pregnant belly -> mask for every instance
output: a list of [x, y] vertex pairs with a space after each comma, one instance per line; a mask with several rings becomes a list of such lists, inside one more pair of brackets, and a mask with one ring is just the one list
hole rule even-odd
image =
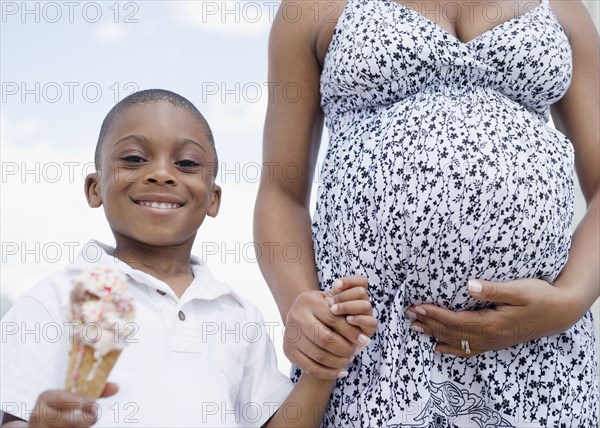
[[361, 126], [351, 125], [333, 135], [322, 173], [314, 229], [316, 257], [321, 273], [335, 275], [361, 271], [368, 274], [382, 300], [400, 292], [412, 303], [430, 302], [455, 309], [472, 307], [476, 303], [468, 298], [465, 282], [472, 277], [492, 280], [504, 280], [536, 277], [552, 282], [565, 262], [570, 242], [570, 228], [573, 210], [573, 150], [569, 141], [526, 110], [498, 98], [484, 103], [457, 102], [446, 98], [433, 100], [423, 95], [423, 99], [414, 99], [409, 102], [361, 114]]

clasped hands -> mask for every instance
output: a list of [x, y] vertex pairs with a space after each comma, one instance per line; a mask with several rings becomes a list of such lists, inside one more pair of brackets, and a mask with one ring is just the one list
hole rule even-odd
[[[580, 305], [569, 290], [553, 286], [541, 279], [523, 279], [500, 282], [473, 279], [467, 283], [470, 296], [480, 301], [493, 302], [495, 307], [478, 310], [454, 311], [431, 304], [424, 304], [408, 307], [406, 314], [412, 330], [433, 336], [437, 341], [436, 352], [463, 357], [469, 357], [493, 350], [505, 349], [521, 343], [561, 333], [578, 321], [585, 312], [585, 305]], [[367, 279], [361, 275], [338, 279], [330, 292], [313, 291], [302, 293], [294, 303], [287, 316], [284, 349], [286, 356], [302, 370], [322, 379], [333, 379], [347, 374], [346, 368], [357, 354], [369, 343], [368, 339], [376, 330], [377, 322], [372, 315], [372, 308], [367, 299]], [[464, 341], [468, 341], [470, 346], [464, 347]]]
[[368, 285], [367, 278], [358, 274], [337, 279], [329, 292], [314, 290], [304, 292], [299, 295], [287, 313], [283, 347], [285, 355], [304, 372], [322, 379], [333, 379], [345, 377], [348, 373], [346, 369], [356, 355], [362, 351], [368, 344], [377, 327], [377, 320], [374, 316], [367, 289]]

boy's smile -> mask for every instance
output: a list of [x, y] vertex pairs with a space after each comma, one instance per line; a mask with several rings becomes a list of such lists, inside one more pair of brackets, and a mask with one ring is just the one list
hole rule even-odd
[[132, 201], [138, 205], [144, 208], [149, 215], [170, 215], [176, 212], [184, 206], [184, 202], [181, 198], [168, 194], [152, 193], [154, 194], [144, 194], [132, 197]]
[[206, 216], [216, 216], [219, 208], [221, 191], [214, 181], [216, 157], [203, 125], [191, 112], [165, 101], [158, 101], [133, 105], [123, 112], [108, 132], [103, 143], [101, 170], [86, 179], [86, 191], [90, 207], [104, 206], [105, 214], [119, 246], [126, 243], [130, 246], [136, 243], [161, 247], [187, 244], [191, 247], [197, 231]]

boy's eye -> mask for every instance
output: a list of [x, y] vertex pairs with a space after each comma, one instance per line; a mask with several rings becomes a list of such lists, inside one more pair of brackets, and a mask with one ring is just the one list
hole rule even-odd
[[200, 165], [200, 164], [194, 161], [190, 160], [183, 160], [175, 162], [175, 164], [181, 167], [185, 167], [189, 168], [192, 167], [196, 167]]
[[129, 163], [140, 163], [144, 162], [144, 159], [138, 156], [134, 155], [131, 155], [123, 157], [120, 159], [122, 160]]

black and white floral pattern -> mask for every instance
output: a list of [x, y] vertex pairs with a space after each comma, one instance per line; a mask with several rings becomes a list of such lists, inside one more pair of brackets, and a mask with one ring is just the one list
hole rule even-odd
[[[540, 426], [597, 427], [598, 391], [597, 347], [591, 313], [565, 333], [467, 359], [434, 353], [435, 338], [410, 331], [405, 309], [427, 301], [453, 310], [481, 309], [484, 305], [469, 297], [465, 283], [472, 277], [498, 281], [538, 277], [552, 283], [567, 260], [573, 211], [573, 148], [566, 136], [548, 126], [549, 106], [563, 96], [569, 85], [572, 71], [570, 44], [546, 0], [531, 10], [499, 25], [465, 44], [423, 15], [391, 0], [349, 0], [337, 25], [325, 61], [321, 82], [322, 102], [331, 139], [322, 169], [312, 233], [321, 288], [328, 289], [334, 279], [353, 272], [368, 275], [371, 298], [380, 324], [373, 341], [350, 368], [350, 375], [337, 383], [323, 425], [329, 427], [513, 427]], [[493, 338], [495, 326], [486, 326]]]

